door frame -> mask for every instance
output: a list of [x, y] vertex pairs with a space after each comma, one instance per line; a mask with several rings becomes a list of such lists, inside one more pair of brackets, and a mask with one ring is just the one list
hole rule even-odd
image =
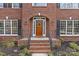
[[39, 17], [38, 15], [37, 17], [33, 17], [33, 21], [32, 28], [32, 36], [35, 37], [36, 35], [36, 20], [43, 20], [43, 27], [42, 32], [43, 30], [42, 35], [43, 37], [46, 36], [46, 17], [40, 17], [42, 16]]

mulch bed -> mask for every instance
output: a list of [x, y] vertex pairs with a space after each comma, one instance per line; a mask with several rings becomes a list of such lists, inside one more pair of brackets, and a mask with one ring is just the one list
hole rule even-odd
[[[1, 51], [7, 54], [7, 56], [18, 56], [20, 50], [19, 47], [14, 47], [10, 48], [0, 47], [0, 51]], [[14, 50], [18, 50], [16, 51], [14, 53]]]

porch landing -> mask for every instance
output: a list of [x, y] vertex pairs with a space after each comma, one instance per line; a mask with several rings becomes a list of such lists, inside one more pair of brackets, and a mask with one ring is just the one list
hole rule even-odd
[[49, 38], [47, 37], [31, 37], [31, 40], [49, 40]]

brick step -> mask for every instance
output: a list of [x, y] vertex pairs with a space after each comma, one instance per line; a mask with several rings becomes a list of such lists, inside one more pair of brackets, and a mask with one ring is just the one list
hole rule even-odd
[[35, 48], [40, 48], [38, 47], [43, 48], [50, 48], [50, 46], [30, 46], [31, 49], [32, 47]]
[[49, 43], [49, 40], [31, 40], [30, 43]]
[[49, 46], [51, 44], [47, 43], [30, 43], [30, 46]]
[[29, 51], [32, 53], [47, 53], [51, 51], [49, 40], [31, 40], [30, 42], [30, 46]]
[[46, 53], [51, 52], [51, 50], [28, 50], [32, 53]]
[[31, 42], [29, 43], [38, 44], [49, 44], [49, 42]]

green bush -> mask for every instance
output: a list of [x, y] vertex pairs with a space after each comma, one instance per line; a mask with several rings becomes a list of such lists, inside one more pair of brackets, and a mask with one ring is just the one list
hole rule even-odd
[[79, 52], [79, 46], [77, 46], [76, 50], [78, 50]]
[[74, 42], [72, 42], [68, 45], [73, 49], [78, 49], [78, 45]]
[[21, 50], [19, 54], [19, 56], [30, 56], [31, 55], [27, 48], [25, 48]]
[[25, 54], [23, 53], [19, 53], [19, 56], [25, 56]]
[[27, 47], [25, 45], [21, 45], [19, 46], [20, 50], [21, 50]]
[[59, 56], [66, 56], [67, 54], [67, 53], [63, 51], [54, 52], [57, 53], [54, 55]]
[[6, 41], [2, 41], [2, 46], [8, 48], [16, 46], [15, 45], [14, 41], [10, 41], [4, 40]]
[[60, 38], [62, 44], [64, 42], [64, 38]]
[[54, 56], [53, 52], [49, 52], [48, 55], [49, 56]]
[[71, 52], [67, 54], [69, 55], [67, 56], [79, 56], [79, 52]]
[[0, 51], [0, 56], [6, 56], [6, 53]]

